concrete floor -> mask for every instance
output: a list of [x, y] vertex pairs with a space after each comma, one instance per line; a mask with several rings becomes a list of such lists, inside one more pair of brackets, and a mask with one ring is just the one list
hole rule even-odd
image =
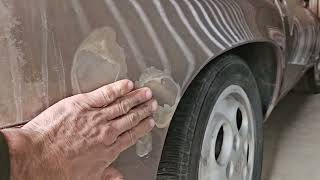
[[262, 180], [297, 180], [306, 179], [315, 180], [320, 179], [320, 170], [319, 166], [320, 160], [320, 95], [308, 95], [288, 94], [277, 107], [265, 125], [265, 148]]

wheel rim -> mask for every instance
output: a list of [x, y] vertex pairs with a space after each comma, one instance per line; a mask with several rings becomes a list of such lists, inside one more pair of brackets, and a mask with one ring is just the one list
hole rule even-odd
[[239, 86], [235, 85], [231, 85], [224, 90], [218, 98], [216, 103], [213, 108], [206, 129], [202, 145], [198, 177], [199, 180], [210, 180], [214, 179], [225, 180], [251, 180], [252, 178], [254, 163], [255, 143], [253, 114], [250, 102], [244, 90]]

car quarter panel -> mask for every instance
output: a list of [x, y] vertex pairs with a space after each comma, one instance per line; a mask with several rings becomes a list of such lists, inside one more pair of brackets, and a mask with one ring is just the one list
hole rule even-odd
[[304, 1], [282, 0], [284, 1], [276, 1], [278, 6], [282, 9], [283, 16], [285, 16], [287, 21], [286, 22], [288, 27], [286, 32], [287, 36], [286, 59], [288, 65], [285, 71], [284, 76], [284, 82], [282, 88], [282, 95], [285, 95], [296, 83], [304, 73], [305, 67], [314, 65], [319, 58], [320, 44], [319, 35], [320, 37], [320, 27], [319, 18], [320, 16], [317, 11], [318, 5], [318, 0]]
[[[2, 118], [0, 126], [27, 121], [31, 119], [41, 111], [65, 97], [75, 94], [89, 91], [118, 79], [129, 78], [136, 82], [136, 86], [148, 86], [152, 88], [161, 108], [156, 115], [158, 128], [153, 131], [153, 151], [146, 157], [140, 158], [136, 156], [136, 150], [132, 148], [125, 152], [115, 164], [124, 174], [132, 179], [151, 179], [155, 176], [163, 144], [172, 115], [180, 99], [188, 85], [200, 70], [204, 66], [214, 58], [232, 49], [254, 42], [264, 42], [273, 46], [278, 58], [278, 85], [280, 85], [281, 72], [284, 67], [285, 35], [282, 20], [277, 8], [272, 0], [119, 0], [66, 0], [31, 0], [27, 1], [13, 0], [0, 0], [0, 79], [2, 83], [0, 90], [0, 114]], [[140, 150], [144, 150], [144, 142], [141, 142]]]

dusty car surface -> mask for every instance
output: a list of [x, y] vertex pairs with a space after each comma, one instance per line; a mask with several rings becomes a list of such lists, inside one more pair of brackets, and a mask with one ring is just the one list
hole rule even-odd
[[93, 0], [89, 1], [83, 0], [0, 0], [0, 113], [1, 119], [0, 126], [5, 127], [23, 124], [54, 103], [68, 96], [89, 91], [120, 79], [127, 78], [134, 80], [137, 87], [147, 86], [151, 88], [161, 108], [155, 115], [157, 127], [153, 132], [140, 140], [136, 146], [123, 153], [114, 165], [130, 180], [172, 179], [201, 180], [217, 179], [222, 180], [233, 179], [256, 180], [260, 179], [262, 158], [263, 130], [263, 123], [279, 100], [284, 95], [303, 77], [299, 88], [316, 93], [320, 88], [319, 73], [320, 29], [318, 15], [320, 15], [320, 0]]

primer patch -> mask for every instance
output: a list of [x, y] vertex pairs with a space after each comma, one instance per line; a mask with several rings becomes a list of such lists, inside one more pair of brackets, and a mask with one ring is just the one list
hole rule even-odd
[[143, 157], [149, 154], [152, 150], [152, 135], [153, 134], [149, 133], [148, 134], [138, 140], [136, 144], [136, 152], [137, 156], [142, 157]]
[[91, 91], [99, 87], [116, 81], [127, 77], [127, 67], [125, 54], [123, 49], [116, 41], [116, 32], [112, 28], [108, 27], [104, 27], [93, 31], [81, 44], [78, 49], [74, 57], [71, 73], [72, 86], [74, 94]]
[[155, 113], [154, 118], [156, 122], [156, 126], [159, 128], [164, 128], [168, 127], [170, 123], [179, 101], [181, 96], [180, 94], [181, 92], [180, 87], [172, 78], [169, 74], [157, 69], [153, 67], [149, 67], [141, 75], [139, 79], [136, 83], [136, 87], [149, 87], [153, 93], [153, 97], [157, 100], [159, 104], [159, 110]]

